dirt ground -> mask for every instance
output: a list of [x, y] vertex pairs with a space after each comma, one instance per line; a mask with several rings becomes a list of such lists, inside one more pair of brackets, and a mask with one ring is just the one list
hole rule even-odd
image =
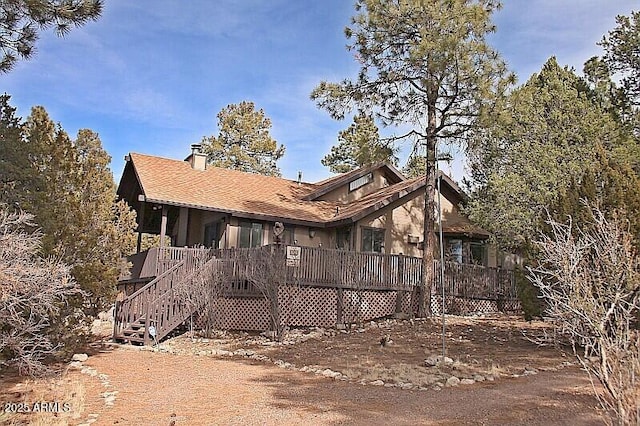
[[441, 351], [440, 321], [379, 321], [346, 331], [316, 329], [292, 330], [277, 344], [257, 334], [220, 332], [208, 338], [183, 335], [162, 343], [154, 349], [104, 344], [90, 348], [88, 360], [74, 365], [57, 383], [24, 380], [9, 374], [0, 376], [1, 400], [6, 412], [6, 404], [22, 401], [32, 406], [34, 400], [69, 402], [68, 412], [14, 414], [5, 412], [0, 418], [6, 424], [180, 425], [241, 424], [245, 425], [306, 424], [430, 424], [444, 425], [471, 424], [506, 425], [603, 424], [586, 372], [575, 365], [571, 356], [552, 346], [538, 347], [522, 336], [539, 337], [551, 332], [547, 324], [523, 322], [514, 318], [462, 318], [448, 317], [446, 347], [448, 360], [435, 358]]

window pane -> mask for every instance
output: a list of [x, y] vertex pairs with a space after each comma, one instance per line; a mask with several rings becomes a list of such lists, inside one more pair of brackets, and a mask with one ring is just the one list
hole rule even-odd
[[351, 228], [338, 228], [336, 231], [336, 247], [339, 249], [350, 250], [351, 242]]
[[381, 253], [383, 252], [385, 231], [383, 230], [373, 230], [373, 244], [372, 251], [374, 252]]
[[452, 239], [448, 241], [448, 260], [453, 261], [458, 263], [462, 263], [462, 257], [463, 253], [462, 240], [458, 239]]
[[472, 263], [481, 265], [485, 265], [485, 246], [481, 243], [473, 242], [470, 244]]
[[262, 224], [260, 223], [253, 223], [251, 229], [251, 247], [258, 247], [262, 245]]
[[366, 229], [362, 229], [362, 245], [361, 250], [364, 252], [368, 252], [372, 251], [373, 247], [373, 240], [372, 231], [373, 230], [369, 229], [364, 228]]
[[385, 229], [362, 228], [362, 251], [382, 253], [384, 248], [384, 241]]
[[251, 225], [248, 223], [241, 223], [239, 230], [239, 236], [238, 247], [243, 248], [249, 248], [251, 245]]
[[217, 248], [218, 244], [217, 245], [218, 240], [217, 233], [218, 235], [217, 227], [217, 223], [210, 223], [205, 226], [205, 234], [204, 243], [205, 247], [210, 247]]

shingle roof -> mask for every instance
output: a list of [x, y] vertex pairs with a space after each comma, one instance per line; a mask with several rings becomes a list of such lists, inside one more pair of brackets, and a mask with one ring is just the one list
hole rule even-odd
[[335, 212], [335, 204], [326, 202], [304, 202], [301, 198], [316, 188], [314, 184], [304, 183], [299, 184], [295, 181], [226, 169], [209, 167], [204, 171], [193, 170], [188, 162], [140, 154], [130, 154], [140, 184], [147, 201], [200, 208], [204, 209], [293, 219], [309, 222], [323, 222]]
[[[329, 179], [317, 184], [308, 183], [214, 167], [210, 166], [204, 171], [194, 170], [188, 162], [135, 153], [131, 153], [130, 157], [138, 181], [146, 201], [181, 206], [232, 213], [242, 217], [262, 217], [310, 224], [314, 226], [330, 226], [351, 221], [355, 221], [413, 193], [425, 187], [423, 177], [401, 181], [381, 189], [356, 201], [348, 203], [308, 200], [309, 195], [325, 190], [325, 185], [335, 185], [335, 179]], [[469, 223], [445, 224], [444, 232], [471, 233], [479, 235], [487, 235], [486, 231]], [[452, 186], [453, 191], [459, 191], [458, 186]], [[443, 181], [449, 184], [449, 177]]]

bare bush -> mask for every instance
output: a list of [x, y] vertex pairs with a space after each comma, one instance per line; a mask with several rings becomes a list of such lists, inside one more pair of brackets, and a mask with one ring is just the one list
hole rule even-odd
[[602, 384], [604, 392], [595, 391], [604, 409], [613, 414], [612, 423], [623, 424], [640, 424], [640, 335], [636, 318], [640, 305], [640, 260], [633, 246], [633, 239], [619, 218], [608, 220], [598, 208], [590, 208], [591, 222], [575, 226], [571, 220], [566, 224], [550, 221], [550, 234], [536, 243], [541, 253], [540, 266], [529, 269], [531, 280], [540, 290], [547, 307], [546, 314], [555, 319], [563, 332], [570, 340], [577, 358], [588, 372], [593, 382], [594, 378]]
[[32, 216], [25, 213], [9, 213], [0, 207], [0, 361], [16, 366], [21, 374], [36, 375], [47, 370], [42, 360], [54, 353], [58, 347], [52, 342], [61, 340], [55, 335], [51, 324], [59, 321], [60, 308], [70, 296], [81, 294], [70, 274], [69, 267], [58, 260], [50, 258], [44, 259], [39, 257], [41, 234], [37, 232], [30, 232], [25, 229], [33, 227]]
[[284, 310], [292, 307], [291, 298], [296, 297], [295, 287], [298, 282], [297, 275], [294, 269], [287, 266], [285, 246], [276, 244], [258, 247], [225, 250], [221, 256], [224, 274], [223, 279], [230, 286], [229, 296], [261, 296], [267, 301], [270, 326], [274, 339], [281, 340], [283, 336], [287, 320], [287, 312]]
[[174, 290], [179, 299], [185, 303], [188, 309], [192, 312], [196, 313], [200, 324], [203, 328], [206, 336], [210, 336], [215, 326], [218, 313], [216, 306], [217, 301], [224, 296], [225, 285], [227, 282], [224, 278], [222, 261], [212, 257], [210, 253], [204, 252], [195, 264], [200, 265], [192, 277], [177, 284]]
[[267, 300], [269, 305], [269, 314], [271, 325], [271, 330], [276, 340], [281, 340], [284, 332], [285, 325], [282, 316], [282, 306], [280, 305], [279, 290], [280, 286], [287, 284], [286, 252], [284, 246], [272, 245], [249, 249], [240, 249], [235, 251], [234, 260], [240, 269], [239, 276], [244, 278], [247, 282]]

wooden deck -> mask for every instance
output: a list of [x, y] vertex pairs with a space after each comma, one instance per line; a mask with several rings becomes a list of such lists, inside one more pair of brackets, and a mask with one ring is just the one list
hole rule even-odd
[[[209, 279], [215, 274], [223, 277], [224, 291], [220, 293], [221, 297], [243, 297], [266, 298], [265, 283], [259, 281], [266, 276], [275, 276], [276, 286], [336, 289], [339, 295], [344, 291], [411, 293], [422, 285], [422, 259], [408, 256], [371, 253], [361, 253], [301, 246], [299, 260], [287, 259], [285, 247], [272, 245], [251, 249], [156, 248], [128, 259], [133, 265], [131, 274], [121, 277], [123, 283], [150, 281], [117, 303], [114, 338], [148, 344], [153, 338], [149, 334], [150, 325], [159, 340], [185, 320], [198, 308], [192, 304], [188, 305], [175, 289], [188, 288], [194, 279]], [[437, 295], [442, 293], [442, 284], [446, 297], [497, 301], [517, 299], [513, 271], [446, 262], [444, 283], [440, 282], [439, 264], [436, 260], [432, 266], [435, 270], [435, 286], [431, 289]]]

